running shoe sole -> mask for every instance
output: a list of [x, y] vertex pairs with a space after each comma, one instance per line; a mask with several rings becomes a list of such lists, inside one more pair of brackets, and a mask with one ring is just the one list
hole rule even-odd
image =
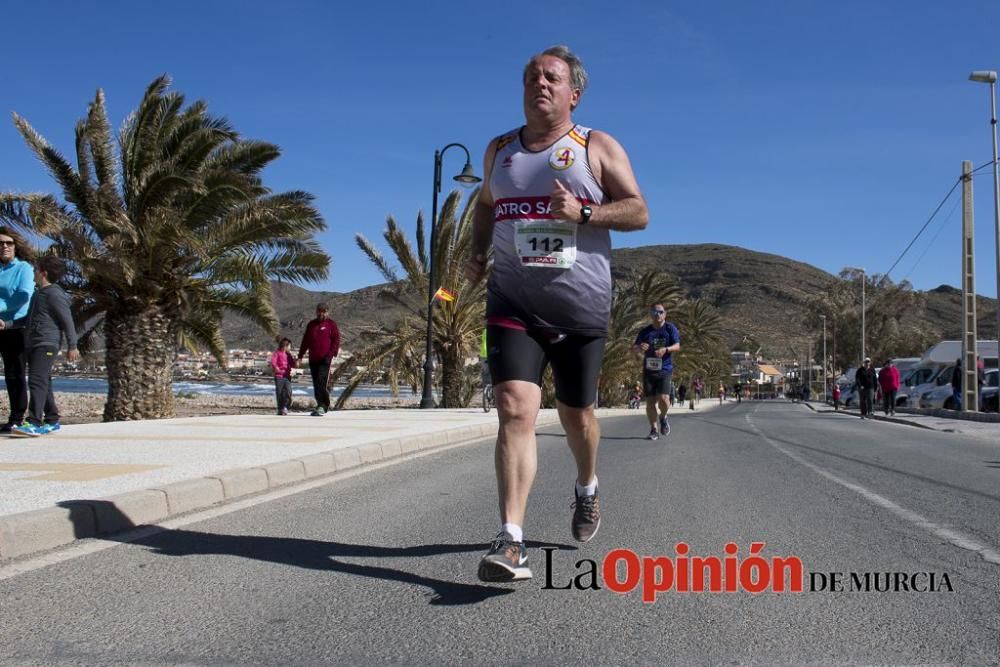
[[533, 574], [531, 570], [525, 565], [517, 567], [509, 566], [503, 563], [492, 560], [482, 559], [479, 565], [478, 572], [478, 577], [481, 581], [488, 582], [505, 582], [526, 580], [532, 578]]

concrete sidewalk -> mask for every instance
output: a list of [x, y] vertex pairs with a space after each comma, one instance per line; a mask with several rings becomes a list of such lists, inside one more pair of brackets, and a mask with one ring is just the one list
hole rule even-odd
[[[300, 413], [283, 417], [275, 415], [243, 415], [88, 424], [64, 426], [59, 432], [38, 438], [1, 438], [0, 450], [0, 562], [69, 544], [77, 539], [111, 534], [268, 490], [437, 447], [492, 438], [497, 434], [497, 412], [484, 413], [481, 409], [435, 410], [395, 409], [332, 412], [322, 418]], [[600, 409], [598, 417], [632, 415], [645, 420], [642, 410]], [[559, 423], [556, 410], [541, 410], [538, 427]], [[704, 400], [695, 411], [674, 409], [670, 416], [700, 413], [716, 405]]]
[[[973, 421], [954, 418], [939, 414], [924, 414], [904, 412], [896, 412], [894, 416], [886, 416], [878, 409], [872, 416], [872, 420], [900, 424], [937, 431], [943, 433], [954, 433], [987, 439], [1000, 446], [1000, 423]], [[836, 412], [831, 405], [812, 401], [804, 404], [817, 413], [841, 414], [846, 418], [860, 419], [860, 413], [856, 408], [842, 408]]]

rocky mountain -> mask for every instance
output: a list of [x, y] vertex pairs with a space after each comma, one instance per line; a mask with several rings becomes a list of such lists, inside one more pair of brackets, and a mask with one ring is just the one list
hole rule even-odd
[[[809, 297], [827, 288], [838, 278], [813, 266], [781, 256], [720, 244], [666, 245], [616, 249], [612, 255], [612, 271], [617, 279], [629, 271], [662, 270], [676, 277], [690, 298], [701, 298], [714, 305], [723, 317], [725, 338], [734, 346], [749, 334], [776, 354], [784, 354], [793, 347], [802, 345], [814, 334], [802, 326]], [[274, 301], [281, 323], [281, 331], [297, 346], [306, 323], [313, 317], [316, 303], [325, 300], [342, 331], [344, 348], [350, 350], [363, 346], [362, 331], [376, 323], [391, 324], [402, 315], [398, 308], [377, 296], [387, 286], [376, 285], [345, 293], [311, 291], [293, 285], [274, 284]], [[945, 338], [958, 338], [961, 316], [960, 290], [943, 285], [924, 293], [927, 307], [912, 314], [921, 325]], [[223, 334], [230, 348], [269, 349], [274, 343], [252, 324], [237, 318], [226, 319]], [[978, 297], [979, 337], [992, 339], [995, 334], [996, 300]]]

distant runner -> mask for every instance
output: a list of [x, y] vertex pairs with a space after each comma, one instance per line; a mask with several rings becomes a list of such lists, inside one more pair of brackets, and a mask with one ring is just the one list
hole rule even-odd
[[677, 327], [666, 320], [665, 307], [660, 302], [652, 306], [650, 313], [652, 324], [642, 329], [635, 340], [634, 351], [642, 357], [643, 369], [643, 388], [646, 401], [646, 414], [651, 427], [647, 439], [656, 441], [660, 435], [666, 436], [671, 431], [667, 415], [670, 405], [670, 396], [672, 392], [672, 353], [680, 350], [680, 336]]

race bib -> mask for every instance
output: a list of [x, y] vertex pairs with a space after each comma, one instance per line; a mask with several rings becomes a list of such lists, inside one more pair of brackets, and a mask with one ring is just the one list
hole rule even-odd
[[515, 226], [515, 240], [516, 250], [523, 266], [563, 269], [571, 268], [576, 261], [577, 253], [576, 237], [578, 225], [574, 223], [558, 221], [516, 221]]
[[645, 366], [646, 370], [657, 371], [662, 370], [663, 364], [662, 358], [653, 356], [645, 358]]

